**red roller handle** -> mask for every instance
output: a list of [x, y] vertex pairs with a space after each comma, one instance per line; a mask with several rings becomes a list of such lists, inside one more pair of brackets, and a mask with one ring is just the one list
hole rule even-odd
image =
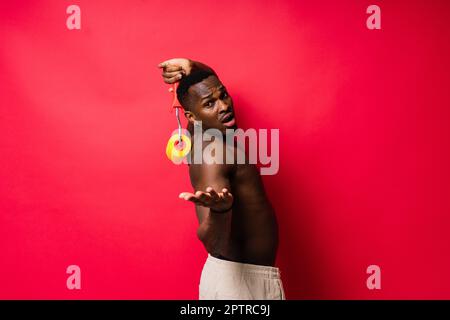
[[176, 92], [178, 85], [178, 83], [174, 83], [170, 89], [169, 87], [169, 92], [172, 92], [173, 94], [173, 100], [171, 109], [171, 113], [174, 108], [182, 108], [182, 107], [179, 101], [178, 101]]

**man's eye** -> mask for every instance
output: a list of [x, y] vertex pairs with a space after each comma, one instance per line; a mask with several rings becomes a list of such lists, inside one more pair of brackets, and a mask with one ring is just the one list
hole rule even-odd
[[228, 96], [228, 95], [226, 91], [222, 93], [222, 97], [224, 98], [227, 98]]
[[214, 103], [213, 101], [209, 101], [205, 103], [205, 106], [210, 107], [211, 107], [215, 104]]

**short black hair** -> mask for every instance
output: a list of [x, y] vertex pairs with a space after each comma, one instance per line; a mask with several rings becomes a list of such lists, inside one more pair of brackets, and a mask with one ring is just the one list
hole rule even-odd
[[179, 82], [177, 89], [177, 96], [178, 100], [185, 110], [191, 110], [187, 102], [188, 90], [191, 86], [200, 82], [212, 75], [218, 77], [213, 71], [202, 69], [191, 72], [188, 76], [182, 78]]

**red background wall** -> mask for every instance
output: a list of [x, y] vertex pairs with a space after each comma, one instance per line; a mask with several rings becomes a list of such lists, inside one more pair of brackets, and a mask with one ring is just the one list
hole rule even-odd
[[[268, 193], [278, 213], [281, 239], [278, 260], [288, 298], [361, 298], [450, 298], [449, 133], [449, 6], [447, 1], [136, 1], [21, 1], [2, 1], [0, 5], [0, 153], [0, 298], [79, 298], [197, 299], [199, 275], [207, 253], [195, 236], [196, 220], [192, 205], [177, 198], [179, 192], [191, 190], [186, 167], [172, 165], [165, 157], [165, 145], [177, 122], [168, 111], [171, 98], [156, 66], [164, 59], [187, 56], [215, 67], [233, 97], [242, 128], [280, 128], [280, 169], [277, 175], [264, 177]], [[66, 266], [78, 264], [82, 272], [82, 289], [71, 291], [66, 288]], [[366, 8], [375, 3], [382, 9], [382, 30], [366, 29]], [[73, 3], [81, 7], [82, 30], [66, 29], [66, 8]], [[366, 268], [373, 263], [381, 267], [382, 290], [366, 289]]]

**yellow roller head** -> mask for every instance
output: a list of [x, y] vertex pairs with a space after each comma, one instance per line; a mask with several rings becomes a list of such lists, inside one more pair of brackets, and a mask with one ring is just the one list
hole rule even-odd
[[188, 155], [191, 149], [191, 140], [186, 135], [182, 134], [181, 137], [182, 143], [182, 147], [178, 146], [179, 135], [177, 134], [173, 134], [175, 135], [172, 135], [167, 144], [166, 150], [166, 154], [169, 160], [170, 160], [175, 163], [180, 163], [183, 158]]

